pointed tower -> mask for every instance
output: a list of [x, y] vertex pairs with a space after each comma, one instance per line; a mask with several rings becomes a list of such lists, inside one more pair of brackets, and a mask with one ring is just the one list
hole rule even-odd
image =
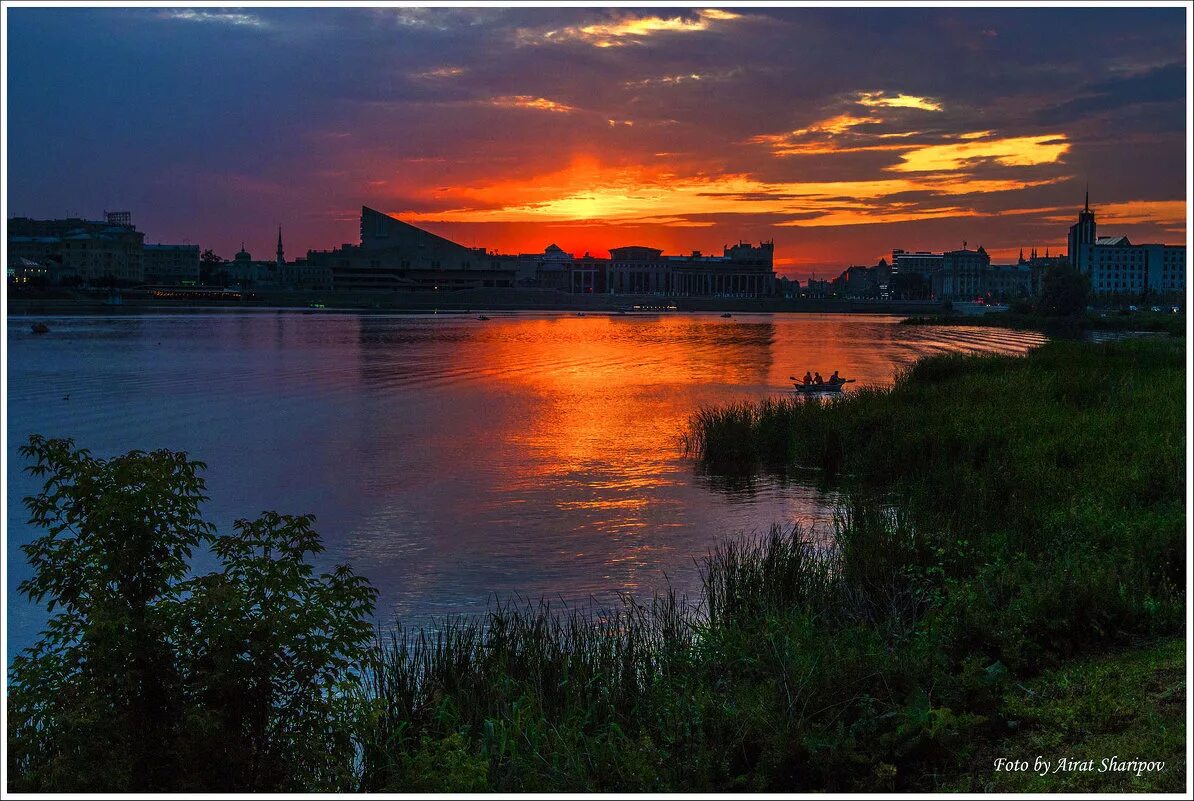
[[1021, 246], [1019, 253], [1018, 264], [1024, 264], [1025, 262], [1023, 250]]
[[1092, 250], [1097, 241], [1097, 229], [1094, 215], [1089, 206], [1089, 187], [1087, 183], [1083, 209], [1080, 213], [1077, 222], [1071, 226], [1067, 240], [1068, 258], [1070, 264], [1085, 274], [1089, 274], [1090, 259], [1092, 254]]
[[278, 234], [276, 258], [276, 265], [278, 270], [282, 270], [284, 266], [284, 255], [282, 235], [282, 230], [280, 225], [278, 229]]

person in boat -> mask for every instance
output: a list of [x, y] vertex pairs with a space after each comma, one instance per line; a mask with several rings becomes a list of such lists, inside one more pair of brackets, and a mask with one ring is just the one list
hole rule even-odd
[[836, 369], [831, 376], [828, 381], [829, 384], [834, 385], [844, 383], [844, 379], [841, 378], [838, 371]]
[[807, 386], [813, 384], [813, 379], [811, 373], [807, 370], [802, 380], [802, 384]]
[[824, 380], [819, 371], [814, 374], [813, 381], [815, 385], [824, 385]]

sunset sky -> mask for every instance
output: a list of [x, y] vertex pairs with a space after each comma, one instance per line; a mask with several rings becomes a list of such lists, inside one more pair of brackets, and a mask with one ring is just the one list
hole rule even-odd
[[1185, 9], [727, 8], [159, 9], [8, 9], [8, 215], [88, 217], [126, 208], [150, 242], [195, 242], [230, 258], [242, 241], [259, 258], [272, 258], [277, 224], [283, 225], [288, 258], [357, 240], [360, 205], [371, 205], [467, 245], [513, 252], [536, 252], [553, 242], [576, 254], [630, 244], [709, 252], [739, 240], [775, 239], [778, 271], [795, 278], [834, 275], [848, 264], [872, 264], [894, 248], [937, 250], [982, 245], [999, 261], [1014, 260], [1020, 247], [1061, 250], [1088, 180], [1101, 230], [1141, 241], [1185, 242]]

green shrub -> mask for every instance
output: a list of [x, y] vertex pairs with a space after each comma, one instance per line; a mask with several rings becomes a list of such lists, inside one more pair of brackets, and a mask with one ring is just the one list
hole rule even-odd
[[[19, 590], [53, 612], [39, 643], [15, 657], [9, 672], [8, 763], [11, 786], [24, 791], [182, 791], [334, 789], [354, 786], [356, 739], [363, 706], [354, 661], [370, 640], [374, 590], [345, 566], [317, 577], [306, 558], [323, 550], [308, 518], [267, 513], [255, 521], [238, 521], [232, 534], [218, 536], [201, 517], [198, 505], [206, 499], [201, 464], [172, 451], [134, 452], [105, 461], [75, 448], [70, 441], [32, 437], [21, 453], [34, 461], [30, 471], [47, 479], [40, 494], [26, 499], [32, 522], [47, 532], [23, 548], [35, 571]], [[210, 547], [222, 567], [219, 572], [193, 578], [190, 559], [200, 547]]]

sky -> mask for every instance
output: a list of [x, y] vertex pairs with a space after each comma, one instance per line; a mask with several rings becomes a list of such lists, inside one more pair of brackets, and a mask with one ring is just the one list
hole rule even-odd
[[890, 257], [891, 249], [940, 250], [983, 245], [997, 262], [1015, 260], [1020, 248], [1061, 251], [1088, 182], [1101, 233], [1127, 234], [1133, 241], [1185, 243], [1186, 32], [1185, 9], [943, 8], [307, 8], [8, 9], [8, 216], [99, 218], [105, 210], [129, 210], [147, 242], [192, 242], [229, 259], [242, 243], [258, 258], [272, 258], [281, 224], [288, 258], [358, 240], [360, 206], [369, 205], [464, 244], [511, 253], [541, 252], [551, 242], [579, 256], [629, 244], [708, 253], [739, 241], [775, 240], [777, 272], [802, 280]]

